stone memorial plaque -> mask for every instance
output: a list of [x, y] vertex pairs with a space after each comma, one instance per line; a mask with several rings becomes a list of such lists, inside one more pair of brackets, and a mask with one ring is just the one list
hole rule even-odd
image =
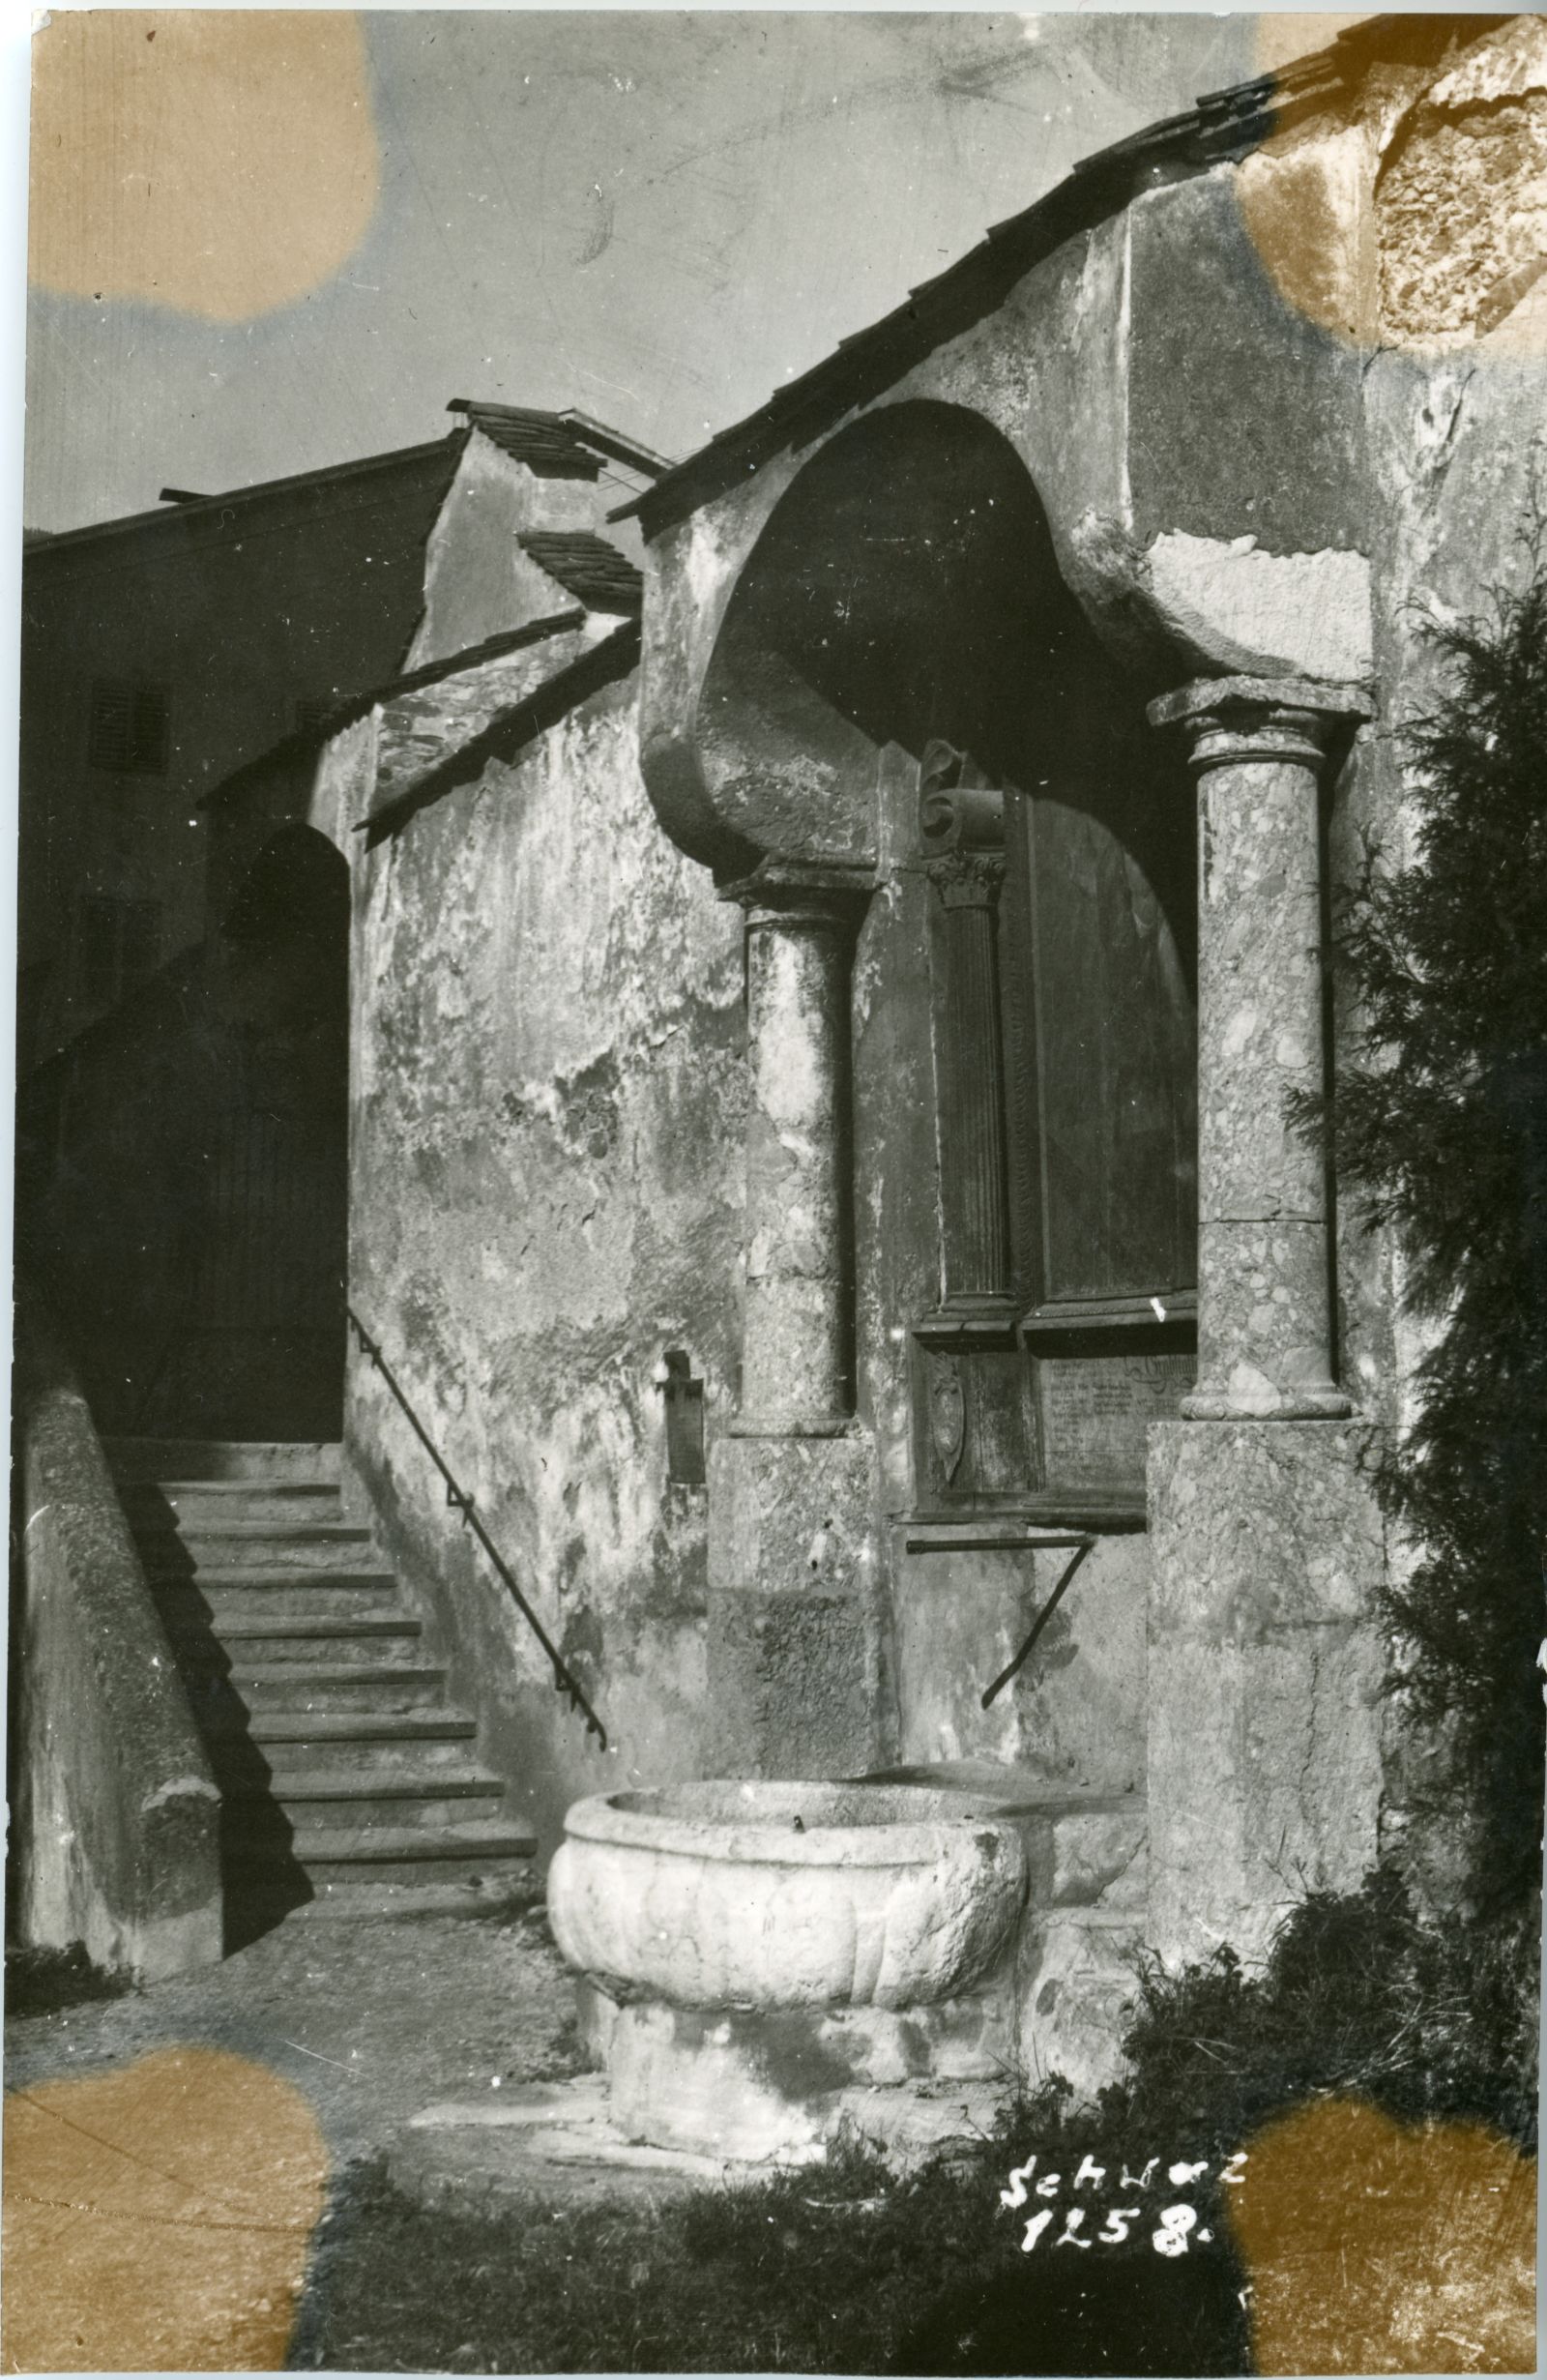
[[1195, 1376], [1195, 1357], [1189, 1352], [1121, 1353], [1039, 1358], [1036, 1363], [1046, 1461], [1046, 1484], [1052, 1488], [1143, 1489], [1145, 1477], [1146, 1434], [1151, 1422], [1174, 1418]]

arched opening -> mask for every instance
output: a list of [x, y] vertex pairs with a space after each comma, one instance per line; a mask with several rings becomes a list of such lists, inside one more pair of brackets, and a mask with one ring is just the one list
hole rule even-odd
[[223, 924], [71, 1045], [53, 1071], [45, 1127], [34, 1130], [20, 1188], [22, 1236], [65, 1321], [101, 1425], [113, 1433], [169, 1438], [331, 1440], [340, 1435], [345, 1348], [343, 1286], [346, 1254], [349, 887], [347, 863], [320, 833], [289, 825], [259, 852]]
[[[1176, 756], [1146, 723], [1147, 688], [1118, 666], [1065, 584], [1037, 490], [1008, 441], [979, 417], [943, 402], [910, 401], [880, 409], [832, 440], [803, 470], [772, 514], [733, 595], [699, 703], [699, 747], [719, 814], [753, 841], [815, 860], [873, 859], [934, 877], [942, 897], [923, 906], [919, 960], [931, 973], [942, 1241], [939, 1294], [911, 1320], [921, 1346], [917, 1482], [941, 1501], [1140, 1493], [1146, 1423], [1173, 1405], [1187, 1362], [1196, 1278], [1195, 896], [1191, 790]], [[919, 828], [919, 772], [946, 748], [953, 783], [1002, 793], [993, 899], [981, 928], [995, 982], [991, 995], [964, 1005], [959, 978], [974, 963]], [[950, 1216], [1003, 1202], [1003, 1277], [964, 1305], [951, 1299]]]
[[202, 1409], [204, 1432], [287, 1439], [336, 1438], [342, 1422], [347, 1211], [349, 873], [344, 860], [328, 838], [306, 826], [282, 827], [256, 856], [217, 935], [211, 969], [210, 1054], [220, 1068], [201, 1131], [201, 1193], [190, 1220], [188, 1330], [179, 1368]]

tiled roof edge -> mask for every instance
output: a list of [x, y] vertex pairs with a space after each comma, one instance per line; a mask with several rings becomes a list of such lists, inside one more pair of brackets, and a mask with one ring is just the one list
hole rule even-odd
[[632, 671], [640, 658], [641, 632], [637, 623], [628, 621], [507, 711], [500, 714], [465, 745], [354, 827], [370, 847], [400, 831], [414, 815], [466, 784], [476, 782], [492, 760], [513, 761], [540, 734], [560, 721], [575, 705]]

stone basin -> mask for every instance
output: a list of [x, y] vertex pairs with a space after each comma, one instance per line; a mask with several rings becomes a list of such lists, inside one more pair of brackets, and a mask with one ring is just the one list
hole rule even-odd
[[1016, 1825], [987, 1798], [918, 1785], [838, 1782], [713, 1780], [593, 1797], [572, 1807], [549, 1876], [547, 1908], [563, 1954], [615, 2001], [656, 2000], [680, 2009], [785, 2009], [849, 2005], [897, 2008], [941, 2001], [973, 1984], [991, 1966], [1019, 1914], [1028, 1890], [1025, 1855]]

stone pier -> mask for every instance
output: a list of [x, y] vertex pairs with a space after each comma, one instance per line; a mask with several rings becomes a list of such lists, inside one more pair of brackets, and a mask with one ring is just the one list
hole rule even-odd
[[1363, 1466], [1370, 1434], [1334, 1377], [1333, 1300], [1324, 1161], [1286, 1121], [1290, 1093], [1323, 1089], [1327, 1064], [1319, 779], [1328, 749], [1372, 708], [1355, 689], [1301, 680], [1225, 678], [1194, 684], [1152, 706], [1154, 723], [1185, 730], [1199, 793], [1199, 1372], [1182, 1421], [1152, 1427], [1148, 1469], [1153, 1578], [1150, 1616], [1151, 1938], [1165, 1958], [1198, 1958], [1225, 1941], [1249, 1960], [1261, 1957], [1282, 1914], [1309, 1890], [1356, 1888], [1376, 1854], [1382, 1778], [1378, 1700], [1384, 1665], [1374, 1603], [1383, 1571], [1383, 1532]]
[[854, 935], [868, 881], [842, 870], [766, 867], [732, 894], [746, 910], [749, 1102], [746, 1131], [746, 1276], [740, 1417], [711, 1453], [708, 1659], [713, 1738], [724, 1775], [823, 1777], [861, 1770], [880, 1758], [880, 1617], [873, 1523], [873, 1448], [853, 1415], [853, 1287], [850, 1221], [850, 966]]

